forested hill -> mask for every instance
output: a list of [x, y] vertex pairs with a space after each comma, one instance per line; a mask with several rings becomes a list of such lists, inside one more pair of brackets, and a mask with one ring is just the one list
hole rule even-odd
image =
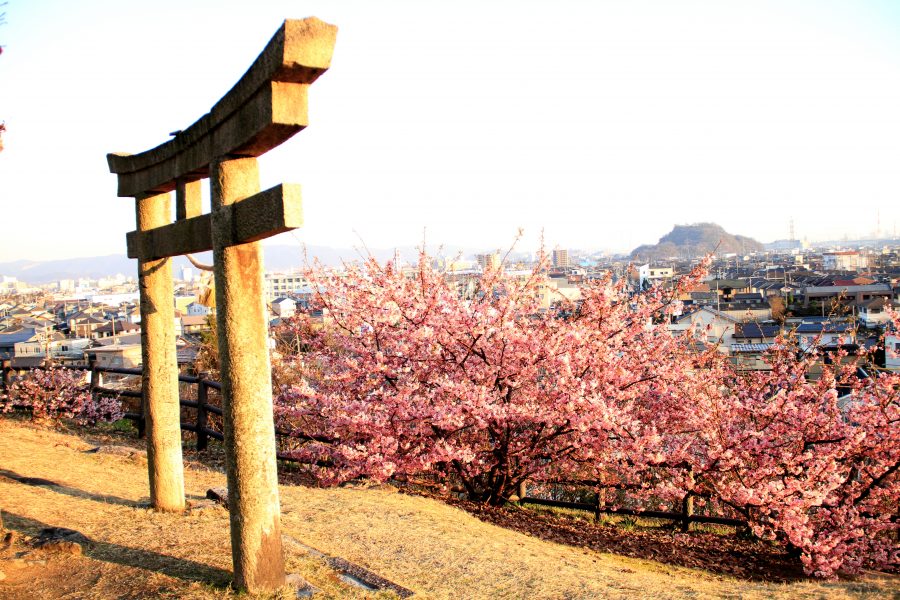
[[714, 252], [719, 255], [729, 253], [745, 254], [750, 252], [763, 250], [763, 244], [753, 239], [745, 236], [729, 234], [719, 225], [712, 223], [700, 223], [688, 225], [677, 225], [654, 245], [643, 245], [632, 251], [631, 258], [640, 261], [648, 261], [664, 259], [672, 257], [683, 258], [692, 258], [702, 256]]

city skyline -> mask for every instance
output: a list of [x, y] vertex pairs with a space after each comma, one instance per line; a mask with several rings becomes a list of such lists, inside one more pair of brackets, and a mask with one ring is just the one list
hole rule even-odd
[[900, 13], [890, 2], [762, 3], [746, 6], [710, 2], [664, 3], [455, 3], [452, 8], [412, 3], [305, 3], [271, 2], [251, 10], [235, 2], [178, 4], [164, 0], [126, 12], [103, 0], [80, 3], [10, 1], [0, 39], [6, 50], [0, 58], [0, 118], [7, 126], [0, 162], [0, 188], [5, 226], [0, 262], [123, 253], [125, 232], [134, 229], [133, 202], [115, 196], [115, 177], [105, 168], [107, 151], [140, 152], [166, 140], [168, 132], [194, 122], [236, 81], [282, 18], [315, 15], [340, 27], [333, 65], [311, 97], [311, 126], [262, 163], [263, 186], [279, 180], [303, 184], [305, 228], [274, 243], [388, 248], [421, 242], [479, 248], [508, 247], [521, 226], [527, 233], [519, 248], [533, 248], [542, 231], [549, 246], [626, 252], [657, 240], [678, 223], [712, 222], [765, 243], [788, 238], [791, 218], [798, 238], [816, 240], [893, 235], [900, 215], [900, 119], [893, 108], [900, 99], [900, 42], [893, 35]]

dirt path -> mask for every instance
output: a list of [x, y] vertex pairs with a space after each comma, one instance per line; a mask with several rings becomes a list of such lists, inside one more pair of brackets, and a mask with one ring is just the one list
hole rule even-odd
[[[434, 500], [398, 494], [389, 489], [322, 489], [282, 486], [283, 527], [286, 536], [333, 556], [345, 558], [414, 591], [421, 598], [633, 598], [638, 597], [701, 598], [896, 597], [900, 590], [899, 578], [873, 575], [853, 582], [770, 584], [744, 581], [694, 570], [559, 545], [482, 522], [467, 513]], [[7, 578], [0, 582], [0, 598], [138, 598], [149, 597], [218, 598], [231, 596], [227, 512], [217, 506], [185, 515], [158, 514], [146, 509], [146, 466], [141, 458], [86, 452], [93, 444], [80, 437], [44, 430], [0, 418], [0, 505], [7, 528], [33, 535], [45, 527], [65, 527], [79, 531], [90, 539], [83, 557], [53, 557], [45, 563], [9, 565], [14, 548], [0, 556], [0, 570], [7, 570]], [[323, 597], [350, 597], [361, 594], [343, 583], [322, 560], [310, 556], [295, 544], [286, 547], [288, 567], [324, 591]], [[201, 499], [207, 488], [224, 485], [224, 475], [196, 466], [185, 471], [188, 499]], [[27, 485], [21, 478], [47, 479], [43, 485]]]

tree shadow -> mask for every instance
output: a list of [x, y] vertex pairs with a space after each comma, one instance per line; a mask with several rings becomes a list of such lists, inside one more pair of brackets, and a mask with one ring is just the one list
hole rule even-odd
[[[82, 547], [83, 555], [96, 560], [144, 570], [154, 571], [171, 577], [187, 581], [197, 581], [223, 588], [229, 587], [233, 577], [229, 571], [194, 561], [171, 556], [143, 549], [104, 542], [87, 538], [88, 540]], [[3, 514], [5, 527], [32, 536], [39, 534], [41, 530], [53, 527], [48, 524], [4, 510]]]
[[0, 469], [0, 476], [16, 481], [23, 484], [38, 487], [45, 487], [62, 494], [84, 499], [130, 507], [134, 508], [144, 506], [140, 502], [111, 495], [96, 494], [55, 482], [47, 479], [28, 477], [5, 469]]

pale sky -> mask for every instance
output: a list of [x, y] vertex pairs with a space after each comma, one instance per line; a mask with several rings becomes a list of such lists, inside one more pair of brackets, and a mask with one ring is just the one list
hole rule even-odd
[[427, 241], [484, 248], [508, 246], [521, 226], [531, 247], [542, 229], [549, 244], [572, 248], [628, 250], [642, 243], [653, 243], [676, 223], [711, 221], [764, 242], [787, 237], [792, 216], [798, 236], [821, 239], [874, 234], [879, 210], [882, 233], [894, 232], [900, 211], [900, 1], [674, 1], [378, 1], [8, 0], [6, 25], [0, 26], [0, 117], [8, 127], [0, 160], [0, 261], [124, 253], [126, 232], [134, 228], [133, 200], [116, 197], [116, 179], [107, 170], [105, 153], [147, 151], [204, 114], [243, 74], [285, 18], [319, 17], [340, 27], [331, 70], [310, 88], [310, 127], [260, 160], [264, 189], [281, 181], [302, 184], [306, 227], [277, 242], [382, 248]]

